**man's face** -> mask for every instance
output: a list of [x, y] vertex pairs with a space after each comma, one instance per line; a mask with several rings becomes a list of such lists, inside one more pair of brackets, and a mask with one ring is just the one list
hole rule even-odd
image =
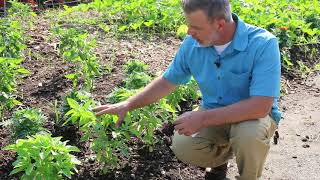
[[218, 41], [219, 41], [221, 32], [221, 26], [219, 22], [219, 20], [213, 19], [209, 19], [206, 15], [202, 10], [198, 10], [193, 12], [186, 14], [186, 18], [188, 25], [188, 34], [192, 36], [195, 39], [203, 46], [208, 46], [216, 44], [214, 43]]

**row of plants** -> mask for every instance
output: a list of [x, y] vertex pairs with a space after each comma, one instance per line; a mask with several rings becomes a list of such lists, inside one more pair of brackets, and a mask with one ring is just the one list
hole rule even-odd
[[[159, 128], [165, 122], [171, 122], [175, 119], [179, 102], [186, 100], [190, 100], [190, 98], [198, 99], [201, 96], [193, 79], [189, 84], [180, 87], [171, 95], [163, 99], [158, 102], [142, 108], [134, 110], [128, 113], [121, 127], [116, 128], [116, 124], [118, 117], [113, 115], [105, 115], [97, 118], [91, 110], [92, 107], [99, 105], [99, 102], [94, 101], [89, 93], [83, 91], [73, 92], [71, 96], [67, 97], [60, 114], [62, 114], [63, 125], [70, 123], [77, 126], [84, 134], [82, 141], [90, 141], [92, 150], [96, 153], [96, 158], [103, 166], [103, 172], [107, 172], [117, 165], [119, 156], [128, 157], [128, 145], [132, 138], [138, 138], [152, 151], [154, 144], [158, 142], [154, 135], [155, 130]], [[125, 86], [117, 88], [107, 96], [107, 102], [112, 103], [117, 103], [125, 100], [140, 91], [148, 83], [154, 78], [147, 73], [148, 66], [141, 61], [135, 60], [127, 63], [124, 67], [124, 71], [126, 75], [123, 85]], [[120, 155], [115, 153], [119, 151]], [[182, 98], [179, 101], [178, 97]]]
[[10, 7], [7, 11], [5, 16], [0, 19], [0, 108], [0, 115], [1, 121], [0, 126], [9, 129], [11, 144], [2, 149], [17, 152], [17, 160], [13, 163], [14, 169], [10, 174], [11, 175], [23, 172], [21, 179], [63, 179], [64, 176], [70, 178], [76, 169], [76, 165], [81, 163], [69, 152], [76, 152], [80, 151], [77, 147], [66, 145], [67, 141], [62, 142], [60, 137], [52, 137], [49, 131], [43, 126], [48, 120], [40, 110], [35, 108], [22, 109], [14, 111], [11, 118], [3, 122], [3, 115], [5, 111], [12, 109], [15, 105], [22, 104], [15, 97], [16, 88], [18, 83], [23, 76], [30, 73], [22, 65], [24, 59], [23, 52], [26, 48], [26, 39], [28, 38], [25, 33], [32, 25], [31, 17], [35, 15], [29, 5], [23, 4], [16, 1], [10, 1]]
[[[80, 141], [91, 142], [90, 148], [96, 153], [95, 159], [99, 161], [103, 166], [102, 172], [106, 173], [118, 165], [119, 156], [127, 157], [129, 153], [129, 149], [128, 145], [133, 139], [138, 138], [152, 151], [153, 145], [158, 142], [154, 135], [155, 130], [161, 126], [165, 122], [171, 122], [175, 119], [179, 102], [191, 99], [190, 94], [194, 95], [194, 98], [199, 98], [199, 92], [195, 84], [193, 79], [189, 84], [180, 87], [171, 95], [157, 103], [152, 104], [146, 107], [134, 110], [128, 113], [121, 127], [116, 128], [117, 115], [105, 115], [97, 118], [91, 109], [100, 103], [93, 100], [90, 93], [83, 90], [77, 91], [73, 90], [70, 94], [66, 96], [62, 102], [56, 104], [56, 118], [55, 123], [60, 126], [73, 125], [79, 128], [84, 134]], [[51, 137], [49, 130], [42, 127], [47, 120], [39, 109], [32, 108], [20, 110], [15, 112], [10, 120], [4, 124], [10, 128], [12, 142], [17, 141], [13, 144], [6, 147], [5, 149], [17, 152], [17, 159], [14, 163], [14, 169], [11, 174], [23, 172], [22, 179], [29, 179], [33, 177], [40, 180], [44, 177], [49, 177], [53, 179], [61, 179], [64, 177], [70, 177], [76, 171], [76, 165], [82, 164], [69, 152], [77, 152], [80, 150], [73, 146], [66, 145], [67, 142], [61, 142], [61, 137]], [[152, 80], [152, 76], [146, 73], [148, 66], [142, 62], [137, 60], [128, 62], [124, 67], [126, 74], [126, 78], [124, 83], [124, 87], [117, 88], [110, 94], [107, 97], [108, 102], [115, 103], [122, 101], [139, 92], [146, 84]]]
[[[124, 35], [123, 31], [138, 33], [139, 35], [148, 34], [175, 34], [178, 38], [185, 38], [188, 28], [185, 21], [184, 14], [180, 5], [180, 1], [172, 0], [139, 0], [135, 1], [127, 0], [95, 0], [91, 3], [72, 7], [65, 6], [65, 11], [60, 13], [60, 17], [66, 19], [70, 18], [73, 22], [77, 21], [87, 23], [85, 19], [78, 12], [86, 13], [90, 11], [99, 12], [99, 18], [89, 22], [106, 32]], [[232, 11], [239, 15], [245, 22], [264, 28], [276, 35], [279, 39], [282, 58], [282, 65], [285, 71], [289, 71], [296, 67], [300, 70], [305, 65], [302, 60], [293, 61], [290, 55], [290, 50], [294, 45], [303, 46], [310, 44], [319, 44], [320, 26], [320, 4], [318, 0], [312, 0], [308, 1], [300, 0], [262, 0], [255, 0], [235, 1], [231, 0]], [[313, 47], [309, 52], [316, 51]], [[317, 70], [313, 67], [308, 67], [312, 70]]]
[[103, 19], [107, 19], [107, 23], [104, 24], [108, 26], [108, 31], [112, 30], [120, 32], [129, 31], [142, 31], [147, 30], [147, 32], [158, 33], [164, 33], [169, 32], [174, 33], [176, 29], [183, 21], [184, 17], [182, 16], [180, 6], [179, 7], [180, 2], [175, 0], [138, 0], [134, 1], [128, 0], [102, 0], [96, 0], [91, 3], [87, 4], [82, 4], [75, 7], [71, 7], [65, 6], [65, 11], [60, 14], [61, 17], [66, 17], [71, 16], [79, 11], [83, 12], [87, 12], [90, 10], [94, 10], [102, 13]]
[[24, 33], [27, 28], [23, 22], [27, 22], [23, 17], [27, 17], [31, 15], [31, 9], [29, 6], [19, 3], [16, 1], [10, 1], [11, 6], [8, 10], [8, 14], [0, 19], [0, 84], [0, 121], [3, 121], [3, 116], [5, 112], [11, 109], [16, 105], [20, 104], [22, 103], [15, 99], [15, 94], [18, 81], [20, 80], [22, 76], [29, 73], [26, 69], [22, 67], [23, 60], [23, 56], [22, 52], [26, 49]]
[[[320, 10], [319, 1], [315, 0], [308, 1], [300, 0], [283, 0], [279, 1], [273, 0], [246, 0], [244, 1], [231, 1], [232, 11], [238, 14], [245, 22], [259, 26], [267, 29], [278, 35], [281, 41], [281, 47], [286, 47], [296, 43], [316, 43], [319, 41], [318, 37], [320, 34], [319, 29], [320, 23], [319, 16]], [[109, 25], [116, 25], [118, 31], [133, 30], [155, 29], [158, 31], [172, 31], [176, 32], [179, 27], [185, 24], [184, 14], [180, 6], [180, 1], [172, 0], [140, 0], [136, 1], [126, 0], [96, 0], [88, 4], [83, 4], [73, 7], [65, 6], [65, 11], [60, 14], [61, 17], [71, 16], [79, 11], [86, 12], [93, 10], [104, 13], [104, 18]], [[282, 34], [284, 30], [288, 34]]]
[[63, 58], [63, 59], [68, 61], [75, 65], [75, 69], [73, 73], [66, 75], [65, 77], [72, 80], [74, 89], [75, 89], [81, 81], [84, 81], [83, 85], [85, 90], [90, 91], [93, 89], [93, 81], [95, 77], [100, 75], [100, 65], [96, 56], [94, 52], [94, 48], [96, 47], [96, 40], [90, 40], [87, 33], [81, 30], [73, 28], [68, 29], [64, 29], [56, 26], [53, 30], [55, 34], [60, 40], [59, 49], [59, 53]]
[[[283, 0], [279, 1], [271, 0], [266, 0], [262, 1], [258, 0], [247, 0], [245, 1], [232, 1], [233, 11], [239, 14], [240, 16], [245, 22], [259, 26], [264, 28], [271, 32], [278, 37], [279, 41], [282, 58], [282, 66], [285, 71], [289, 71], [296, 67], [297, 67], [303, 75], [307, 72], [305, 68], [310, 69], [310, 71], [318, 69], [315, 67], [308, 67], [302, 60], [293, 61], [289, 50], [296, 46], [304, 48], [311, 44], [319, 44], [320, 36], [320, 2], [316, 0], [305, 1], [303, 0]], [[319, 51], [315, 48], [310, 48], [307, 53], [313, 54]], [[315, 64], [320, 63], [320, 62], [315, 62]]]

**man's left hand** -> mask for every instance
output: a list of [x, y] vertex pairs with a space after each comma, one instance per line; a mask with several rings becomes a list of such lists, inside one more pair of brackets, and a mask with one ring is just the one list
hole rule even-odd
[[190, 136], [198, 132], [203, 128], [205, 127], [204, 122], [204, 112], [198, 111], [189, 111], [191, 112], [187, 112], [179, 116], [175, 122], [174, 123], [174, 127], [177, 132], [181, 135]]

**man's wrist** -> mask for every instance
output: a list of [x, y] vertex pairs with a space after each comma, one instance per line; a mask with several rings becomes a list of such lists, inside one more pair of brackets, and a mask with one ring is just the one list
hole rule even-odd
[[126, 100], [125, 102], [125, 106], [128, 112], [129, 111], [130, 111], [134, 109], [133, 103], [129, 100]]
[[205, 128], [210, 127], [208, 126], [224, 125], [228, 123], [226, 121], [221, 119], [220, 117], [219, 119], [216, 112], [218, 111], [212, 110], [206, 110], [208, 111], [204, 111], [202, 117], [201, 116], [202, 122], [202, 127]]
[[200, 115], [201, 114], [202, 114], [201, 119], [201, 124], [202, 128], [206, 128], [210, 126], [208, 113], [207, 111], [201, 111]]

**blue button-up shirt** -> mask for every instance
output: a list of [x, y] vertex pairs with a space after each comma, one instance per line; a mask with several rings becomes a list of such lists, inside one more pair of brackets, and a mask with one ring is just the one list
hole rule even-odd
[[281, 67], [279, 47], [278, 42], [276, 37], [264, 29], [244, 23], [239, 17], [233, 14], [233, 18], [237, 23], [236, 30], [231, 44], [219, 55], [213, 46], [205, 47], [201, 47], [197, 41], [190, 36], [185, 38], [173, 61], [164, 74], [163, 77], [173, 84], [179, 85], [189, 82], [192, 76], [197, 82], [202, 94], [202, 106], [207, 109], [222, 107], [244, 100], [252, 96], [263, 96], [274, 97], [274, 101], [271, 115], [278, 124], [281, 118], [281, 114], [278, 109], [277, 100], [280, 95], [280, 79]]

